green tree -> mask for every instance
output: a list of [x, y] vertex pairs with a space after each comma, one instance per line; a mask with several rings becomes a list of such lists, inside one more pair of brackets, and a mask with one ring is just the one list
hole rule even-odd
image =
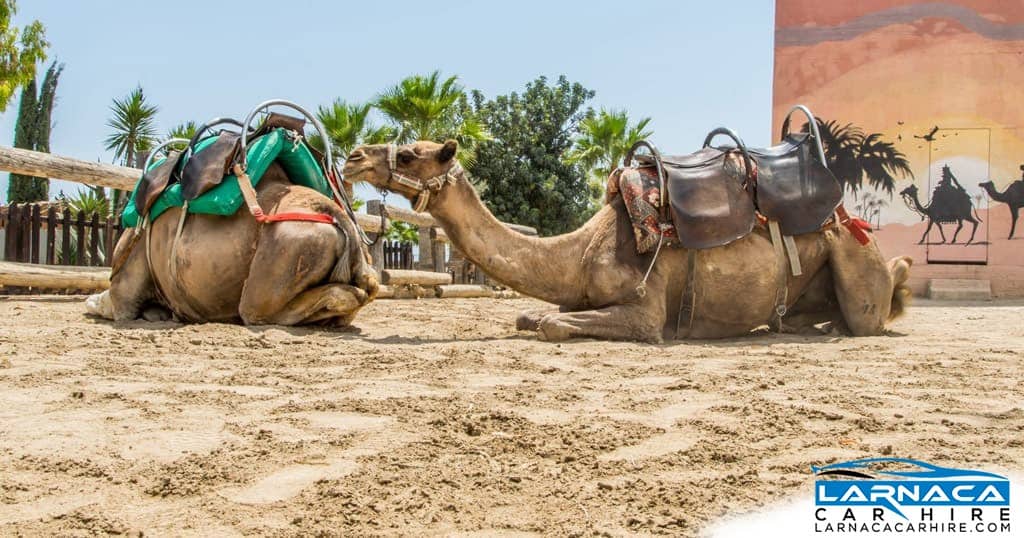
[[571, 162], [578, 163], [586, 169], [600, 185], [614, 169], [620, 165], [629, 149], [636, 141], [648, 138], [654, 133], [646, 128], [652, 119], [646, 117], [641, 119], [635, 124], [631, 124], [627, 112], [623, 110], [610, 110], [602, 109], [598, 112], [591, 111], [579, 126], [581, 134], [569, 156]]
[[[14, 147], [47, 153], [50, 149], [50, 136], [52, 125], [52, 111], [54, 107], [57, 84], [64, 65], [55, 62], [47, 69], [41, 88], [37, 96], [37, 87], [35, 79], [30, 80], [22, 90], [15, 130]], [[41, 201], [49, 199], [49, 179], [11, 174], [8, 189], [8, 201], [12, 203]]]
[[190, 120], [178, 124], [169, 130], [167, 134], [167, 138], [181, 138], [189, 140], [195, 135], [199, 126], [195, 121]]
[[411, 224], [399, 221], [392, 221], [385, 233], [385, 238], [392, 241], [419, 243], [419, 239], [418, 228]]
[[473, 94], [475, 112], [488, 126], [494, 138], [479, 145], [475, 162], [468, 166], [486, 204], [499, 219], [534, 226], [544, 235], [564, 232], [575, 228], [589, 216], [589, 202], [592, 195], [583, 169], [578, 165], [567, 161], [564, 156], [571, 148], [579, 123], [585, 116], [583, 105], [595, 94], [578, 83], [570, 83], [563, 75], [552, 85], [543, 76], [527, 84], [523, 94], [513, 93], [488, 100], [478, 91]]
[[46, 50], [50, 44], [45, 40], [45, 29], [39, 21], [33, 21], [22, 29], [12, 26], [13, 18], [17, 11], [16, 0], [0, 0], [0, 113], [5, 111], [16, 90], [36, 78], [36, 65], [46, 59]]
[[[159, 108], [146, 102], [142, 87], [139, 86], [122, 99], [114, 99], [110, 109], [113, 116], [106, 124], [114, 131], [105, 139], [106, 149], [114, 151], [114, 159], [124, 165], [133, 167], [142, 166], [142, 162], [137, 162], [139, 157], [155, 145], [157, 131], [155, 125], [155, 119]], [[113, 196], [115, 209], [120, 210], [126, 197], [124, 191], [115, 191]]]
[[[894, 143], [883, 140], [881, 133], [865, 134], [862, 129], [850, 123], [843, 125], [834, 120], [825, 121], [817, 117], [818, 126], [829, 167], [845, 191], [849, 190], [855, 195], [860, 191], [866, 178], [871, 189], [884, 191], [892, 198], [895, 189], [897, 177], [913, 177], [909, 161], [903, 153], [896, 149]], [[808, 127], [805, 123], [802, 131], [807, 132]]]
[[[388, 142], [396, 137], [397, 133], [396, 129], [390, 126], [374, 126], [369, 117], [372, 104], [348, 103], [341, 99], [336, 99], [329, 107], [318, 107], [317, 117], [323, 125], [332, 145], [331, 149], [337, 159], [344, 160], [355, 147], [362, 144], [375, 144]], [[322, 151], [325, 147], [319, 134], [312, 134], [308, 138], [311, 145]]]
[[490, 138], [488, 131], [473, 112], [464, 89], [458, 82], [458, 78], [454, 76], [442, 80], [439, 71], [426, 75], [416, 75], [408, 77], [380, 94], [374, 104], [397, 128], [397, 142], [402, 143], [423, 140], [443, 141], [447, 139], [456, 139], [460, 145], [459, 157], [466, 165], [474, 159], [475, 150], [479, 143]]

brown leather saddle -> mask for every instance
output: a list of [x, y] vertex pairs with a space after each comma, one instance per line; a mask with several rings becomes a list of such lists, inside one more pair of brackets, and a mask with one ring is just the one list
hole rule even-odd
[[[199, 127], [182, 152], [171, 151], [165, 161], [149, 169], [148, 162], [135, 197], [136, 210], [140, 217], [146, 217], [151, 207], [165, 190], [175, 183], [180, 183], [182, 198], [186, 201], [194, 200], [221, 183], [225, 177], [231, 174], [231, 166], [236, 160], [241, 144], [241, 132], [223, 129], [213, 135], [216, 139], [200, 151], [196, 151], [197, 144], [207, 139], [203, 135], [217, 126], [229, 124], [243, 129], [242, 122], [229, 118], [217, 118]], [[301, 134], [306, 126], [304, 119], [271, 112], [260, 127], [250, 132], [249, 139], [254, 140], [276, 128], [282, 127]], [[184, 139], [172, 139], [153, 150], [153, 155], [169, 145], [184, 143]]]
[[[749, 234], [756, 222], [755, 206], [751, 194], [755, 170], [752, 159], [737, 135], [726, 128], [719, 128], [709, 134], [702, 149], [692, 154], [679, 156], [663, 156], [647, 141], [638, 141], [625, 157], [631, 163], [637, 149], [646, 147], [651, 155], [635, 155], [641, 167], [654, 166], [662, 186], [662, 206], [670, 208], [672, 220], [680, 243], [685, 248], [704, 249], [725, 245]], [[711, 147], [710, 140], [720, 134], [730, 136], [738, 145], [742, 167], [729, 155], [736, 150]], [[663, 199], [668, 192], [668, 203]]]
[[[757, 194], [756, 201], [759, 212], [769, 220], [778, 222], [783, 235], [792, 236], [818, 231], [833, 215], [843, 198], [842, 187], [828, 168], [816, 121], [807, 107], [798, 104], [789, 111], [782, 125], [781, 143], [766, 149], [749, 149], [757, 164]], [[790, 117], [797, 110], [807, 115], [809, 133], [789, 133]]]
[[[647, 141], [638, 141], [625, 156], [625, 167], [636, 160], [640, 167], [655, 167], [661, 183], [662, 209], [668, 208], [681, 246], [692, 249], [706, 249], [724, 245], [750, 234], [760, 212], [766, 220], [778, 222], [782, 233], [787, 236], [809, 233], [819, 230], [832, 216], [842, 200], [842, 190], [834, 175], [828, 170], [816, 123], [807, 107], [797, 105], [784, 120], [781, 143], [766, 149], [748, 149], [736, 133], [722, 126], [707, 135], [702, 149], [689, 155], [663, 156]], [[789, 133], [790, 114], [798, 109], [809, 117], [809, 133]], [[712, 139], [723, 134], [733, 140], [735, 146], [711, 146]], [[649, 151], [649, 155], [637, 155], [636, 151], [643, 147]]]

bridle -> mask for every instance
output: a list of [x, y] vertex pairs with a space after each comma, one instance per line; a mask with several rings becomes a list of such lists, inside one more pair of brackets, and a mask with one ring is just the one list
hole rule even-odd
[[389, 176], [383, 187], [394, 191], [391, 185], [395, 183], [404, 187], [415, 190], [417, 194], [412, 209], [417, 212], [422, 212], [426, 210], [432, 193], [439, 192], [447, 183], [455, 184], [464, 171], [460, 163], [455, 158], [451, 167], [443, 174], [424, 180], [410, 177], [397, 172], [397, 161], [398, 145], [393, 144], [387, 144]]

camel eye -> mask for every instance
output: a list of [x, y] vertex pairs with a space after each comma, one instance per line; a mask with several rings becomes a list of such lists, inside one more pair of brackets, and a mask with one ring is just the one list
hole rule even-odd
[[414, 153], [410, 151], [401, 151], [398, 155], [398, 159], [401, 164], [408, 164], [412, 162], [416, 157]]

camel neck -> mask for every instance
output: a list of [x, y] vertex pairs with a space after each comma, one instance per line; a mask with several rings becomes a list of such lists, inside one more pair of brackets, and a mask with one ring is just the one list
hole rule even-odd
[[453, 244], [469, 260], [495, 279], [521, 293], [555, 304], [568, 306], [581, 304], [585, 297], [581, 262], [584, 252], [594, 233], [593, 219], [578, 230], [562, 235], [542, 238], [527, 236], [511, 229], [500, 222], [486, 207], [466, 178], [462, 178], [441, 190], [430, 202], [429, 211], [442, 226]]
[[1005, 202], [1005, 192], [999, 192], [993, 184], [988, 184], [982, 185], [991, 199], [1001, 202]]

